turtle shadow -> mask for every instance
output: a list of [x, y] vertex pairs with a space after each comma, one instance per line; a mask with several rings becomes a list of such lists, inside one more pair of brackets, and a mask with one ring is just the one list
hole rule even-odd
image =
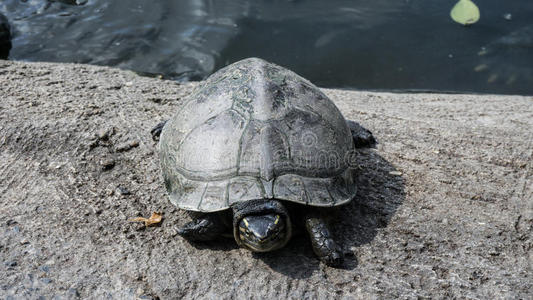
[[356, 197], [348, 204], [339, 210], [340, 213], [338, 221], [334, 226], [339, 241], [343, 244], [344, 248], [351, 251], [372, 241], [378, 233], [379, 229], [387, 226], [397, 210], [399, 206], [403, 204], [406, 195], [405, 190], [405, 180], [397, 169], [389, 162], [375, 151], [370, 149], [360, 149], [357, 163], [361, 168], [357, 177], [356, 182], [358, 189]]
[[[355, 269], [358, 265], [357, 254], [357, 248], [371, 242], [378, 233], [380, 228], [386, 227], [400, 205], [405, 201], [405, 180], [399, 174], [394, 166], [374, 150], [367, 148], [357, 150], [359, 154], [355, 160], [360, 167], [356, 181], [358, 189], [356, 197], [348, 204], [336, 209], [332, 218], [331, 227], [336, 240], [344, 250], [345, 255], [344, 264], [339, 268], [347, 271]], [[275, 271], [295, 279], [309, 278], [320, 267], [320, 263], [312, 250], [308, 237], [304, 233], [294, 237], [290, 243], [282, 249], [274, 252], [256, 254], [255, 256], [263, 261]]]
[[296, 234], [284, 248], [272, 252], [258, 253], [253, 253], [253, 257], [261, 260], [273, 270], [280, 273], [295, 279], [303, 279], [311, 277], [314, 272], [319, 269], [320, 264], [313, 252], [308, 237], [303, 234]]
[[191, 246], [198, 250], [208, 250], [226, 252], [237, 249], [239, 248], [234, 241], [234, 240], [226, 238], [221, 238], [211, 241], [187, 241]]
[[[344, 264], [339, 268], [348, 271], [353, 270], [358, 267], [357, 248], [371, 242], [378, 233], [380, 228], [386, 227], [400, 205], [405, 201], [405, 181], [403, 177], [399, 176], [395, 167], [371, 148], [357, 149], [356, 164], [360, 166], [356, 180], [356, 184], [358, 189], [356, 197], [346, 205], [333, 209], [330, 217], [331, 221], [331, 229], [336, 240], [344, 250], [345, 257]], [[320, 270], [321, 264], [313, 252], [309, 238], [301, 227], [285, 247], [276, 251], [263, 253], [252, 253], [253, 257], [262, 261], [274, 271], [294, 279], [303, 279], [311, 277], [315, 271]], [[225, 252], [233, 250], [238, 248], [232, 238], [222, 237], [214, 241], [206, 242], [188, 242], [194, 247], [200, 250], [207, 249]]]

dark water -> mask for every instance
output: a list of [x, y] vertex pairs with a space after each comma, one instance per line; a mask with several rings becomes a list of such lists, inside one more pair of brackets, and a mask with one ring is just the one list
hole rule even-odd
[[290, 68], [320, 86], [362, 89], [454, 91], [488, 93], [533, 94], [533, 0], [476, 0], [481, 12], [481, 20], [472, 26], [464, 27], [453, 22], [448, 14], [457, 0], [350, 0], [253, 1], [165, 0], [0, 0], [0, 12], [6, 15], [14, 28], [14, 39], [10, 59], [36, 61], [73, 62], [115, 66], [149, 74], [162, 74], [166, 77], [181, 80], [200, 80], [223, 66], [243, 58], [253, 56], [260, 57]]

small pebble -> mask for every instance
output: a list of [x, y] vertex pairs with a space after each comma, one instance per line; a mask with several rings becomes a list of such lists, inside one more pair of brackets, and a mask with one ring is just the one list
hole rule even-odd
[[43, 265], [44, 266], [40, 266], [39, 269], [44, 272], [47, 273], [50, 271], [50, 270], [49, 266]]
[[13, 267], [17, 266], [17, 262], [15, 261], [8, 261], [3, 264], [7, 267]]
[[114, 149], [118, 152], [122, 152], [127, 151], [131, 149], [139, 146], [139, 142], [137, 140], [133, 140], [119, 145]]
[[153, 102], [156, 103], [161, 103], [162, 101], [162, 99], [158, 97], [150, 97], [152, 98], [148, 98], [148, 100]]
[[107, 90], [119, 90], [124, 86], [121, 84], [116, 84], [106, 87]]
[[505, 13], [503, 16], [504, 19], [509, 21], [512, 20], [512, 14], [510, 13]]
[[103, 141], [107, 141], [115, 132], [115, 128], [113, 127], [109, 127], [111, 128], [106, 128], [101, 130], [97, 133], [97, 137], [101, 140]]
[[400, 176], [404, 173], [397, 171], [390, 171], [389, 174], [392, 175], [396, 176]]
[[111, 170], [115, 165], [115, 161], [113, 159], [109, 158], [101, 161], [101, 165], [103, 170]]
[[73, 295], [75, 297], [80, 297], [80, 295], [77, 289], [75, 288], [71, 288], [68, 290], [69, 294]]
[[117, 186], [119, 187], [117, 188], [120, 194], [123, 195], [129, 195], [131, 194], [129, 190], [126, 188], [121, 186]]

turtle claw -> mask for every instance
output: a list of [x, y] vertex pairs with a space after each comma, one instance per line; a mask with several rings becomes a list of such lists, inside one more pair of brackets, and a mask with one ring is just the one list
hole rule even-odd
[[343, 264], [344, 256], [340, 249], [336, 243], [332, 238], [324, 236], [323, 242], [317, 247], [313, 247], [315, 252], [321, 261], [322, 261], [327, 265], [331, 267], [339, 267]]
[[182, 227], [177, 230], [177, 233], [184, 238], [189, 241], [209, 241], [214, 240], [220, 236], [224, 228], [219, 222], [217, 222], [213, 216], [209, 215], [205, 215], [204, 217], [196, 219], [192, 221], [187, 223]]
[[154, 141], [159, 141], [160, 136], [163, 128], [166, 123], [168, 120], [164, 121], [163, 121], [158, 124], [153, 128], [152, 128], [150, 132]]
[[310, 237], [313, 250], [319, 259], [327, 265], [331, 267], [339, 267], [343, 264], [344, 256], [336, 242], [334, 241], [330, 232], [324, 220], [319, 217], [310, 217], [305, 220], [306, 228]]
[[351, 132], [355, 147], [358, 148], [366, 147], [370, 147], [376, 144], [376, 141], [371, 131], [370, 131], [362, 126], [358, 123], [350, 120], [346, 120], [347, 124]]
[[322, 261], [327, 265], [331, 267], [339, 267], [343, 264], [344, 260], [344, 256], [343, 253], [337, 250], [333, 250], [328, 255], [318, 258]]

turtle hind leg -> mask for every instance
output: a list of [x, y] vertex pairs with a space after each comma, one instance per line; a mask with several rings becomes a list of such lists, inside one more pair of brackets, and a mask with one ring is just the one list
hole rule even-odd
[[313, 250], [320, 260], [329, 266], [334, 267], [338, 267], [342, 265], [344, 256], [340, 248], [334, 240], [324, 219], [316, 215], [312, 214], [305, 217], [305, 228], [309, 234]]
[[219, 215], [215, 213], [208, 214], [204, 214], [195, 218], [190, 222], [187, 223], [182, 227], [178, 229], [178, 234], [184, 238], [189, 241], [209, 241], [214, 240], [222, 236], [227, 230], [226, 226], [221, 220]]
[[352, 135], [355, 147], [358, 148], [366, 147], [370, 147], [376, 144], [376, 141], [372, 133], [367, 129], [362, 126], [358, 123], [347, 119], [347, 123]]
[[159, 141], [159, 138], [161, 134], [162, 130], [164, 126], [167, 122], [169, 120], [164, 120], [166, 121], [163, 121], [158, 124], [153, 128], [152, 128], [150, 132], [154, 141]]

